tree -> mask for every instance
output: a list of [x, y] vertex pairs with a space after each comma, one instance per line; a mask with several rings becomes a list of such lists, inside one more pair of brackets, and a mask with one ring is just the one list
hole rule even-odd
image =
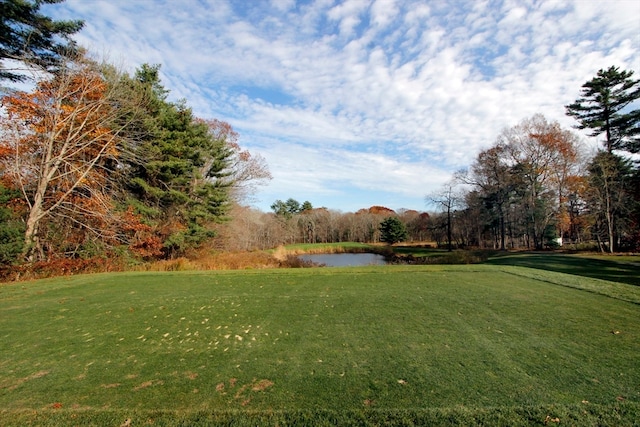
[[270, 206], [276, 215], [289, 219], [294, 215], [302, 212], [302, 206], [296, 199], [290, 198], [284, 202], [278, 199]]
[[[248, 150], [242, 149], [239, 143], [239, 135], [229, 123], [216, 119], [202, 120], [207, 125], [210, 134], [215, 140], [224, 141], [225, 145], [230, 151], [230, 155], [226, 165], [228, 178], [231, 183], [230, 190], [230, 196], [234, 201], [239, 202], [245, 199], [250, 198], [255, 191], [257, 186], [263, 184], [272, 178], [265, 160], [262, 156], [251, 154]], [[210, 167], [213, 160], [210, 158], [201, 169], [201, 174]]]
[[[467, 206], [482, 218], [486, 228], [494, 231], [496, 246], [506, 250], [506, 239], [510, 238], [510, 245], [518, 244], [517, 239], [540, 250], [555, 228], [559, 235], [568, 232], [568, 215], [570, 204], [570, 190], [575, 190], [570, 185], [578, 171], [577, 136], [561, 128], [557, 122], [548, 122], [542, 115], [536, 115], [511, 128], [502, 131], [494, 146], [480, 153], [468, 172], [459, 176], [464, 182], [475, 187], [473, 197], [467, 198]], [[481, 236], [484, 231], [474, 226], [476, 236]]]
[[165, 257], [183, 256], [187, 250], [196, 248], [215, 236], [218, 223], [225, 221], [233, 200], [233, 190], [237, 186], [268, 175], [266, 165], [255, 163], [251, 155], [237, 144], [237, 134], [228, 123], [215, 120], [204, 120], [196, 118], [184, 102], [171, 103], [166, 100], [168, 91], [160, 84], [159, 67], [144, 64], [133, 77], [123, 76], [132, 94], [144, 97], [147, 101], [143, 119], [128, 128], [135, 135], [140, 135], [140, 140], [129, 149], [136, 154], [130, 161], [123, 163], [119, 169], [125, 191], [123, 204], [127, 210], [130, 205], [151, 229], [153, 234], [162, 241], [162, 252]]
[[379, 226], [381, 234], [380, 240], [389, 244], [389, 245], [393, 245], [395, 243], [404, 241], [408, 238], [408, 234], [405, 226], [399, 218], [395, 216], [390, 216], [382, 221]]
[[467, 177], [462, 177], [465, 183], [473, 185], [479, 188], [479, 197], [483, 203], [483, 207], [488, 214], [491, 223], [495, 223], [494, 229], [498, 229], [499, 249], [506, 250], [506, 224], [507, 208], [513, 195], [515, 184], [511, 166], [506, 163], [507, 153], [507, 148], [505, 144], [498, 143], [492, 147], [481, 152], [471, 167], [470, 172]]
[[565, 189], [567, 185], [567, 179], [575, 167], [577, 155], [577, 137], [572, 133], [561, 128], [557, 122], [549, 122], [543, 116], [538, 114], [521, 122], [517, 125], [502, 132], [499, 138], [507, 146], [513, 172], [519, 184], [517, 190], [521, 200], [521, 211], [524, 215], [527, 235], [533, 237], [533, 244], [536, 249], [541, 249], [549, 229], [553, 232], [553, 228], [564, 210]]
[[460, 196], [455, 193], [454, 188], [455, 187], [453, 181], [445, 184], [440, 191], [427, 196], [427, 200], [441, 207], [446, 214], [447, 247], [450, 252], [452, 249], [452, 221], [453, 211], [458, 203], [459, 204], [461, 200]]
[[65, 0], [1, 0], [0, 5], [0, 79], [6, 79], [10, 81], [20, 81], [25, 79], [25, 74], [16, 73], [17, 69], [8, 69], [5, 65], [5, 60], [24, 62], [41, 68], [48, 71], [52, 71], [60, 67], [64, 55], [74, 54], [77, 49], [70, 36], [79, 31], [83, 26], [83, 21], [79, 20], [67, 21], [55, 21], [41, 13], [39, 9], [42, 4], [54, 4], [63, 2]]
[[588, 204], [596, 219], [595, 224], [595, 233], [602, 250], [604, 250], [600, 235], [604, 234], [607, 239], [607, 251], [614, 252], [617, 248], [619, 239], [622, 233], [622, 224], [627, 215], [633, 208], [633, 203], [628, 190], [631, 177], [631, 167], [628, 161], [617, 155], [604, 151], [600, 151], [589, 164], [589, 191], [587, 196]]
[[79, 57], [73, 64], [64, 67], [55, 75], [39, 82], [34, 92], [16, 92], [1, 99], [8, 113], [1, 123], [4, 137], [0, 142], [1, 147], [4, 152], [2, 178], [21, 193], [27, 208], [23, 255], [28, 259], [43, 258], [50, 238], [62, 233], [52, 229], [53, 224], [70, 223], [76, 227], [67, 227], [67, 231], [88, 232], [101, 237], [103, 241], [115, 237], [107, 225], [112, 213], [109, 180], [112, 167], [120, 155], [119, 147], [123, 144], [123, 130], [129, 123], [122, 117], [129, 117], [138, 107], [135, 99], [115, 104], [120, 87], [97, 63]]
[[24, 241], [24, 223], [21, 219], [17, 211], [21, 210], [21, 202], [20, 204], [21, 195], [19, 191], [9, 189], [0, 183], [0, 265], [5, 264], [12, 264], [17, 260], [22, 252]]
[[591, 129], [590, 136], [605, 134], [605, 149], [610, 153], [614, 150], [624, 150], [634, 153], [640, 152], [640, 109], [629, 110], [625, 108], [640, 98], [640, 80], [632, 79], [633, 71], [620, 71], [618, 67], [612, 66], [608, 70], [601, 69], [594, 78], [585, 83], [582, 87], [581, 96], [573, 103], [566, 106], [566, 113], [580, 122], [579, 129]]

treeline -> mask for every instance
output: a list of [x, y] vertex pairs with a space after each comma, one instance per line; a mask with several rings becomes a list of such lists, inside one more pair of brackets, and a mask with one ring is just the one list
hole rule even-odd
[[[103, 260], [171, 258], [184, 255], [209, 241], [215, 234], [215, 224], [225, 220], [228, 210], [254, 183], [271, 177], [262, 157], [252, 155], [238, 145], [238, 135], [229, 124], [218, 120], [203, 120], [196, 117], [184, 102], [170, 102], [159, 78], [159, 66], [141, 65], [132, 76], [108, 63], [95, 61], [71, 43], [64, 46], [52, 43], [79, 29], [81, 24], [56, 23], [38, 14], [39, 3], [11, 2], [3, 5], [2, 27], [11, 31], [2, 41], [2, 58], [22, 64], [23, 69], [3, 70], [0, 76], [9, 81], [28, 80], [34, 90], [3, 89], [0, 125], [0, 263], [6, 265], [22, 262], [99, 258]], [[12, 42], [27, 48], [10, 50]], [[34, 41], [38, 44], [31, 49], [28, 44]], [[30, 32], [23, 31], [30, 25]]]
[[[280, 245], [299, 243], [326, 243], [347, 242], [378, 243], [384, 240], [380, 229], [381, 223], [390, 217], [399, 217], [408, 234], [406, 240], [423, 242], [431, 240], [442, 235], [428, 213], [411, 210], [402, 210], [397, 213], [385, 207], [376, 206], [353, 213], [323, 208], [313, 208], [309, 202], [305, 202], [306, 209], [293, 211], [275, 209], [281, 205], [276, 202], [272, 207], [273, 211], [267, 213], [248, 207], [234, 206], [230, 215], [232, 221], [221, 226], [216, 241], [217, 248], [231, 250], [250, 250], [274, 248]], [[284, 203], [290, 206], [303, 206], [298, 202], [291, 198]]]

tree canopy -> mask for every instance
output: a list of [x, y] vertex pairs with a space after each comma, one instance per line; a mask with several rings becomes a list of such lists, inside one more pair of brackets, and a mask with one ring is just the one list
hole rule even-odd
[[22, 217], [26, 225], [22, 245], [15, 245], [15, 234], [19, 227], [2, 227], [0, 244], [6, 243], [6, 254], [15, 254], [15, 248], [21, 246], [24, 258], [34, 260], [93, 253], [124, 245], [140, 257], [173, 257], [197, 247], [215, 234], [214, 225], [224, 220], [231, 201], [231, 191], [237, 183], [263, 177], [269, 171], [254, 168], [251, 155], [226, 137], [236, 134], [228, 123], [199, 120], [183, 102], [171, 103], [166, 100], [166, 91], [159, 82], [158, 67], [142, 66], [132, 77], [105, 64], [99, 64], [85, 58], [75, 58], [72, 66], [65, 66], [57, 73], [41, 79], [32, 92], [15, 91], [1, 98], [8, 114], [0, 118], [0, 130], [5, 137], [0, 142], [0, 180], [4, 184], [3, 195], [23, 200], [16, 205], [26, 209], [6, 209], [0, 214], [9, 221]]
[[42, 4], [54, 4], [63, 2], [65, 0], [39, 0], [35, 1], [23, 0], [1, 0], [0, 5], [0, 79], [6, 79], [10, 81], [20, 81], [26, 79], [25, 75], [18, 72], [19, 70], [6, 67], [6, 61], [10, 60], [32, 64], [49, 71], [55, 70], [59, 66], [64, 55], [76, 52], [77, 46], [69, 37], [83, 28], [83, 20], [56, 21], [40, 13], [39, 9]]
[[580, 122], [579, 129], [591, 129], [590, 136], [605, 134], [605, 146], [608, 152], [617, 149], [625, 150], [634, 153], [640, 152], [640, 109], [626, 109], [629, 105], [640, 98], [640, 80], [633, 80], [633, 71], [620, 71], [618, 67], [612, 66], [608, 68], [599, 70], [596, 76], [583, 85], [580, 98], [565, 107], [568, 115], [573, 117]]
[[382, 221], [379, 227], [381, 233], [380, 240], [389, 244], [392, 245], [392, 244], [404, 241], [408, 238], [408, 233], [404, 224], [398, 217], [394, 216], [389, 216]]

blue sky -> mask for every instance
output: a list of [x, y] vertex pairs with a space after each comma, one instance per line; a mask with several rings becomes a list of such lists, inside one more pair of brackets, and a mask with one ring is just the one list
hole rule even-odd
[[[425, 196], [442, 188], [456, 170], [469, 166], [481, 150], [491, 146], [500, 132], [537, 113], [568, 128], [576, 123], [564, 115], [564, 106], [578, 98], [581, 85], [602, 69], [614, 65], [640, 73], [640, 2], [623, 0], [527, 1], [328, 0], [306, 1], [280, 0], [68, 0], [62, 4], [42, 7], [44, 12], [58, 19], [84, 19], [85, 27], [74, 39], [95, 53], [131, 72], [142, 63], [161, 64], [161, 77], [173, 100], [185, 99], [198, 117], [226, 120], [239, 132], [241, 145], [266, 159], [274, 179], [260, 188], [251, 204], [267, 212], [274, 200], [291, 198], [346, 212], [375, 205], [426, 211]], [[585, 138], [585, 151], [598, 144]]]

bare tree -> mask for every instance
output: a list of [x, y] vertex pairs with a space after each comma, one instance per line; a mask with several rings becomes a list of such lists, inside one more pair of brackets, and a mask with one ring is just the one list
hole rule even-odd
[[452, 249], [452, 243], [453, 213], [457, 206], [461, 203], [462, 199], [461, 195], [456, 190], [457, 183], [455, 181], [451, 181], [444, 184], [441, 189], [427, 196], [427, 201], [439, 206], [446, 215], [447, 248], [450, 252]]
[[56, 74], [40, 81], [32, 93], [16, 92], [1, 99], [7, 113], [2, 119], [2, 130], [11, 129], [9, 137], [0, 142], [8, 153], [3, 159], [4, 177], [21, 191], [28, 210], [26, 224], [24, 257], [28, 260], [44, 257], [42, 226], [46, 219], [62, 218], [75, 224], [78, 229], [87, 230], [99, 235], [106, 232], [104, 225], [112, 211], [108, 187], [109, 177], [121, 153], [124, 132], [137, 106], [134, 99], [128, 99], [129, 106], [123, 103], [124, 97], [119, 96], [118, 73], [108, 72], [99, 64], [86, 58], [79, 58], [69, 62]]

